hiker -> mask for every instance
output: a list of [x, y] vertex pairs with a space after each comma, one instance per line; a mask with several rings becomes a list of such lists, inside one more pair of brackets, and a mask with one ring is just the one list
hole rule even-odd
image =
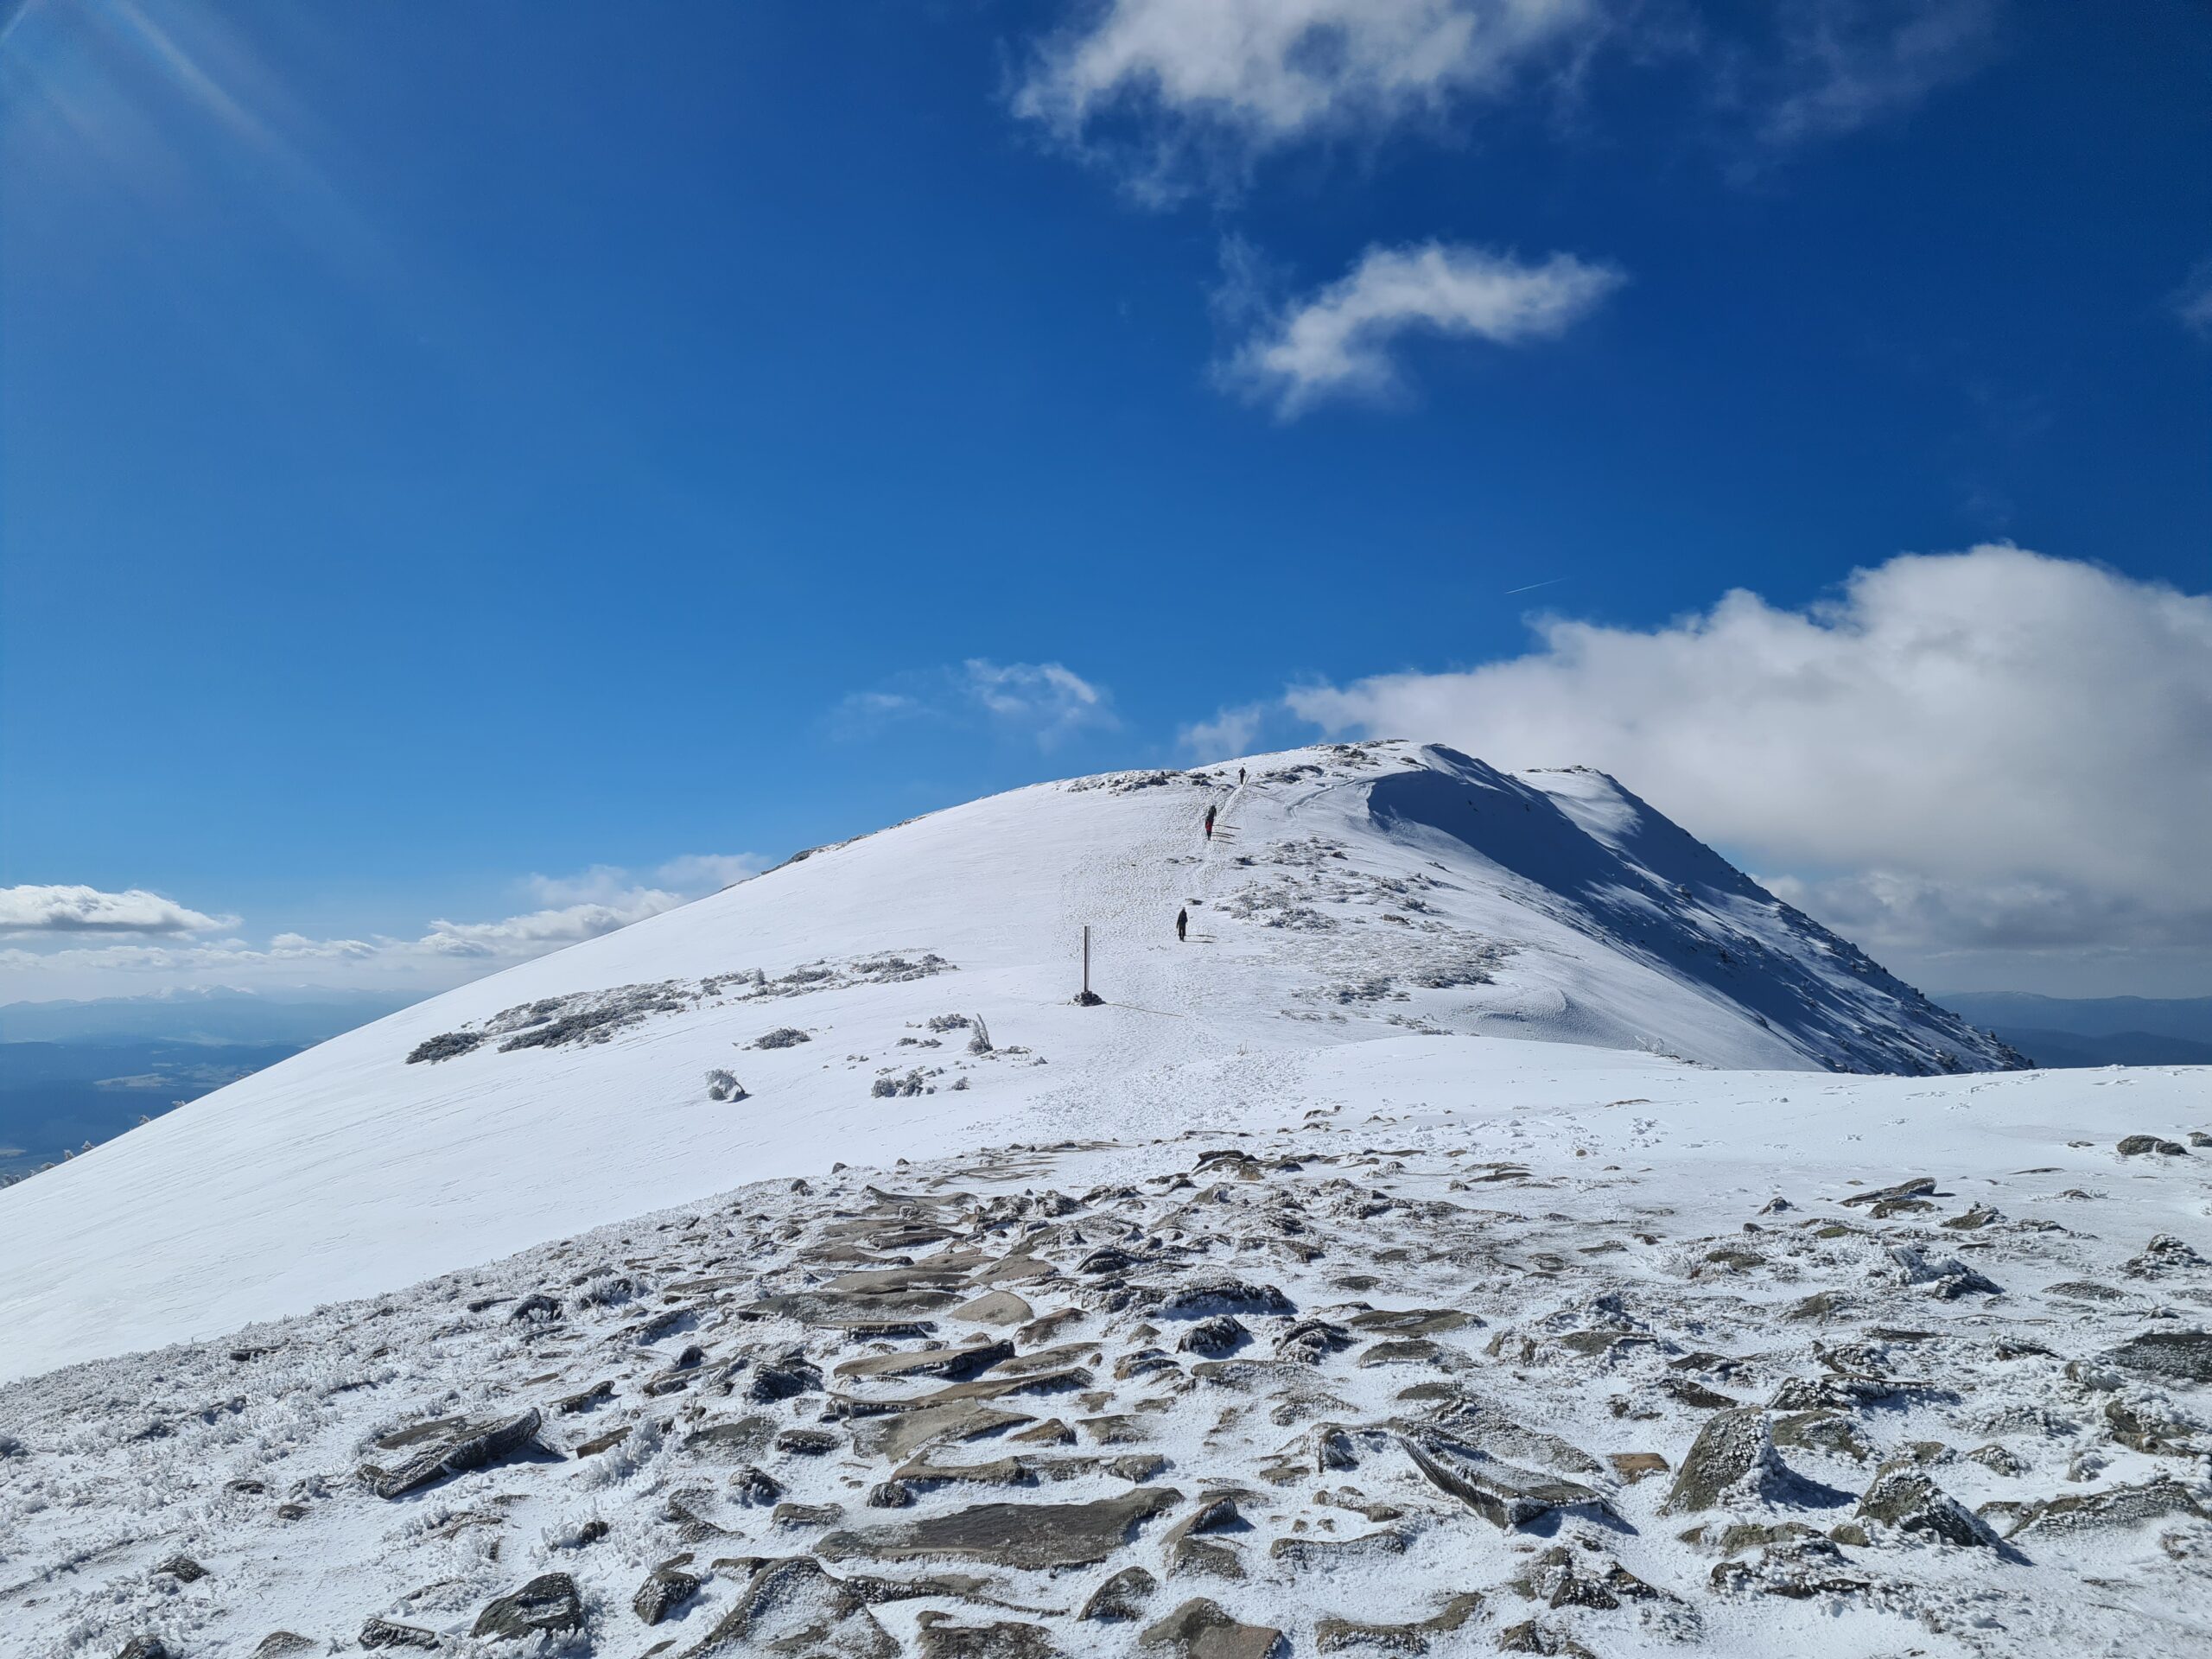
[[1245, 767], [1240, 767], [1238, 782], [1240, 789], [1244, 785], [1246, 779], [1246, 771]]
[[1213, 833], [1216, 812], [1216, 807], [1210, 804], [1205, 816], [1204, 825], [1205, 838], [1210, 841]]
[[1186, 935], [1188, 921], [1187, 908], [1179, 908], [1175, 925], [1179, 942], [1186, 942]]

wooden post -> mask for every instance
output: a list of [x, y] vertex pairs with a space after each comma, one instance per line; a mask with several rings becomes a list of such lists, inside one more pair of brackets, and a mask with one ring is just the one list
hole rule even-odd
[[1085, 924], [1083, 931], [1083, 990], [1087, 1000], [1090, 991], [1090, 926]]

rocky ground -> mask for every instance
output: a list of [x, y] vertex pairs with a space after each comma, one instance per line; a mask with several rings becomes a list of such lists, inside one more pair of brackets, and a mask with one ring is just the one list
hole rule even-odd
[[458, 1654], [1249, 1656], [1313, 1653], [2202, 1654], [2212, 1638], [2212, 1266], [2173, 1233], [2123, 1236], [2128, 1211], [2065, 1172], [2090, 1166], [2199, 1213], [2211, 1149], [2179, 1128], [1967, 1181], [1900, 1166], [1779, 1182], [1764, 1198], [1652, 1179], [1628, 1151], [1648, 1127], [1624, 1101], [1615, 1141], [1316, 1110], [1302, 1128], [1122, 1144], [1075, 1141], [759, 1187], [219, 1341], [76, 1368], [0, 1389], [0, 1645], [9, 1655], [188, 1659], [388, 1649]]

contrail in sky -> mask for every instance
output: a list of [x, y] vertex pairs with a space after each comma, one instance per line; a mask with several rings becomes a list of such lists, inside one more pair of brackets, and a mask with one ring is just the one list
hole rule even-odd
[[1560, 577], [1507, 590], [1506, 595], [1518, 594], [1569, 579], [1565, 577]]

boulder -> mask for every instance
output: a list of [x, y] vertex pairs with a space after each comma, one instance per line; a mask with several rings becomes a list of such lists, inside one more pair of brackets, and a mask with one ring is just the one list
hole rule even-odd
[[518, 1639], [547, 1634], [556, 1635], [582, 1630], [586, 1621], [575, 1581], [567, 1573], [551, 1573], [535, 1578], [515, 1592], [488, 1603], [479, 1615], [470, 1634], [475, 1638]]
[[1231, 1352], [1250, 1340], [1250, 1332], [1234, 1315], [1224, 1313], [1203, 1319], [1192, 1325], [1177, 1344], [1178, 1350], [1212, 1357]]
[[692, 1599], [705, 1582], [701, 1577], [683, 1570], [682, 1563], [688, 1562], [688, 1556], [655, 1568], [646, 1578], [632, 1598], [632, 1609], [638, 1618], [649, 1627], [657, 1624]]
[[1717, 1413], [1707, 1421], [1683, 1460], [1660, 1512], [1667, 1514], [1695, 1513], [1713, 1509], [1786, 1500], [1796, 1480], [1776, 1451], [1771, 1426], [1765, 1412], [1747, 1408]]
[[1158, 1590], [1158, 1580], [1143, 1567], [1133, 1566], [1116, 1572], [1102, 1583], [1084, 1603], [1077, 1617], [1085, 1622], [1122, 1622], [1141, 1617], [1143, 1604]]
[[1878, 1473], [1862, 1497], [1854, 1515], [1859, 1520], [1876, 1522], [1903, 1532], [1961, 1547], [1994, 1547], [1997, 1538], [1984, 1522], [1942, 1491], [1929, 1477], [1916, 1469], [1891, 1467]]

